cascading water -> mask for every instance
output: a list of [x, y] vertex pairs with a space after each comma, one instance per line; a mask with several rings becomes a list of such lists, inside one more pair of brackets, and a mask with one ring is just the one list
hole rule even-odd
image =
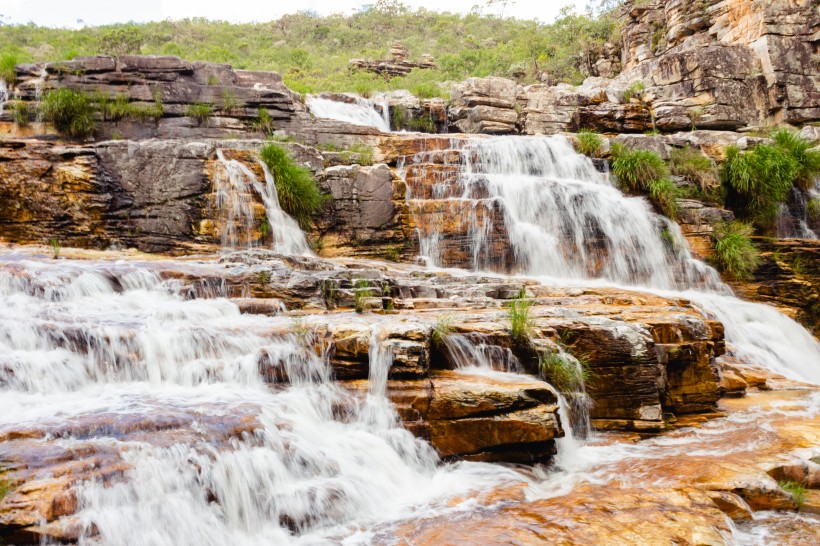
[[310, 111], [315, 117], [335, 120], [352, 124], [373, 127], [383, 132], [390, 132], [389, 108], [386, 101], [375, 101], [356, 96], [351, 97], [353, 102], [346, 102], [327, 99], [316, 96], [309, 95], [305, 101]]
[[4, 105], [8, 98], [8, 90], [6, 82], [0, 77], [0, 115], [4, 114], [3, 113]]
[[[251, 248], [256, 244], [255, 232], [271, 235], [274, 250], [279, 253], [293, 255], [310, 255], [311, 251], [304, 234], [296, 221], [284, 212], [280, 206], [273, 176], [264, 164], [260, 162], [265, 178], [265, 183], [260, 182], [257, 177], [247, 166], [236, 160], [226, 160], [222, 151], [218, 149], [217, 154], [218, 167], [215, 172], [214, 181], [218, 213], [218, 223], [221, 229], [221, 240], [223, 248], [235, 249], [240, 247]], [[252, 191], [258, 194], [264, 203], [265, 221], [258, 227]]]
[[[120, 460], [119, 478], [84, 482], [77, 493], [80, 543], [117, 545], [334, 544], [346, 538], [349, 544], [368, 544], [372, 526], [427, 511], [432, 514], [454, 509], [447, 499], [522, 479], [515, 472], [480, 463], [441, 465], [430, 447], [402, 428], [385, 392], [392, 355], [375, 328], [371, 342], [370, 385], [364, 401], [332, 381], [328, 362], [314, 352], [312, 334], [288, 334], [288, 319], [243, 314], [225, 298], [185, 300], [179, 281], [163, 281], [157, 274], [130, 265], [23, 261], [0, 273], [0, 388], [4, 411], [0, 419], [0, 434], [24, 426], [35, 442], [47, 442], [54, 449], [81, 450]], [[286, 376], [287, 383], [268, 384], [264, 378]]]
[[[510, 257], [499, 258], [497, 238], [507, 236], [513, 256], [513, 271], [572, 282], [598, 280], [658, 291], [698, 290], [686, 294], [726, 324], [726, 340], [743, 358], [794, 379], [820, 383], [820, 345], [804, 328], [767, 305], [743, 302], [735, 298], [714, 269], [693, 258], [677, 225], [653, 213], [645, 199], [627, 197], [614, 187], [607, 174], [598, 172], [590, 159], [575, 152], [564, 137], [513, 137], [452, 139], [462, 161], [453, 175], [445, 162], [443, 175], [424, 175], [408, 181], [408, 202], [416, 212], [421, 249], [433, 265], [442, 265], [444, 229], [453, 224], [450, 218], [467, 218], [456, 240], [460, 246], [466, 237], [473, 269], [506, 269]], [[427, 219], [422, 216], [424, 201], [442, 202]], [[417, 181], [434, 178], [433, 189], [426, 189]], [[418, 154], [415, 163], [429, 162], [432, 154]]]

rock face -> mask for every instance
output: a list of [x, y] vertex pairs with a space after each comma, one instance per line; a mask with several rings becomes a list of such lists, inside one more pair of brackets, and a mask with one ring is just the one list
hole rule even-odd
[[484, 133], [501, 134], [517, 132], [518, 114], [516, 107], [516, 98], [521, 88], [514, 81], [496, 77], [470, 78], [465, 81], [454, 86], [451, 93], [451, 103], [450, 116], [451, 122], [461, 133]]
[[381, 76], [386, 79], [405, 76], [415, 69], [433, 69], [437, 68], [434, 58], [428, 54], [422, 55], [419, 61], [412, 61], [408, 60], [409, 52], [400, 42], [395, 42], [389, 52], [390, 58], [385, 60], [351, 59], [348, 65], [351, 70], [372, 72]]
[[[119, 57], [82, 57], [69, 61], [39, 65], [21, 65], [17, 67], [16, 93], [22, 101], [35, 101], [41, 93], [56, 87], [65, 87], [89, 93], [99, 92], [111, 98], [123, 97], [133, 105], [144, 108], [162, 105], [151, 123], [102, 118], [98, 136], [102, 138], [218, 138], [240, 134], [274, 130], [294, 129], [307, 118], [304, 107], [284, 84], [277, 73], [234, 70], [228, 65], [188, 61], [172, 56], [147, 56], [126, 55]], [[207, 105], [209, 112], [205, 119], [191, 118], [190, 105]], [[263, 129], [258, 126], [260, 110], [267, 111], [271, 126]]]

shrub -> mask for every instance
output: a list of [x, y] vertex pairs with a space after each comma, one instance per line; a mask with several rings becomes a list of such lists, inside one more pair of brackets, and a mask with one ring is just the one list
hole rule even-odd
[[421, 82], [415, 85], [409, 90], [412, 94], [420, 99], [428, 99], [438, 97], [441, 93], [438, 86], [432, 82]]
[[213, 113], [213, 105], [206, 103], [192, 103], [187, 106], [185, 112], [186, 116], [196, 119], [200, 125], [208, 121]]
[[604, 144], [602, 137], [596, 132], [586, 129], [581, 129], [576, 136], [575, 148], [578, 153], [592, 157], [599, 157]]
[[765, 229], [771, 225], [777, 213], [780, 203], [784, 202], [788, 196], [800, 167], [796, 160], [777, 146], [761, 144], [746, 152], [742, 152], [736, 147], [728, 147], [727, 156], [721, 172], [721, 178], [730, 191], [728, 198], [730, 202], [744, 217], [751, 218], [756, 224]]
[[44, 96], [40, 106], [43, 118], [54, 124], [58, 131], [71, 137], [84, 138], [92, 135], [96, 129], [95, 110], [94, 105], [90, 97], [82, 93], [66, 88], [48, 91]]
[[436, 323], [431, 333], [431, 342], [435, 348], [439, 348], [443, 346], [446, 337], [451, 334], [453, 329], [452, 327], [453, 317], [450, 315], [439, 315], [436, 320]]
[[4, 80], [9, 85], [15, 84], [17, 80], [15, 69], [16, 66], [20, 61], [17, 55], [13, 53], [5, 53], [0, 56], [0, 79]]
[[671, 180], [669, 170], [666, 164], [658, 154], [649, 150], [630, 150], [620, 143], [612, 145], [612, 169], [622, 189], [633, 192], [648, 194], [653, 204], [667, 216], [674, 218], [677, 213], [677, 206], [676, 199], [680, 191]]
[[810, 189], [814, 184], [815, 180], [820, 173], [820, 150], [816, 149], [812, 149], [812, 143], [809, 141], [800, 137], [795, 131], [786, 128], [782, 128], [771, 135], [775, 145], [793, 159], [797, 165], [797, 169], [794, 176], [794, 184], [804, 190]]
[[676, 148], [671, 151], [669, 165], [672, 174], [682, 177], [691, 182], [699, 187], [701, 191], [716, 187], [719, 183], [716, 165], [712, 160], [699, 151], [687, 145], [683, 148]]
[[590, 377], [589, 367], [584, 362], [579, 360], [567, 353], [561, 351], [557, 352], [542, 354], [539, 359], [539, 369], [547, 382], [548, 382], [561, 392], [568, 393], [581, 391]]
[[745, 280], [751, 277], [759, 263], [759, 252], [750, 239], [753, 231], [751, 225], [740, 222], [720, 223], [716, 228], [715, 236], [716, 240], [712, 262], [720, 271], [733, 280]]
[[260, 153], [261, 159], [273, 177], [278, 196], [279, 202], [283, 210], [296, 219], [304, 229], [309, 228], [311, 216], [319, 211], [323, 206], [325, 199], [318, 187], [317, 183], [309, 169], [296, 163], [281, 145], [271, 142], [262, 147]]
[[532, 327], [532, 321], [530, 317], [532, 302], [526, 298], [526, 291], [522, 288], [517, 297], [511, 301], [508, 313], [508, 317], [510, 324], [510, 334], [514, 342], [519, 343], [525, 343], [529, 338]]
[[790, 494], [799, 510], [805, 502], [806, 492], [806, 488], [804, 484], [794, 481], [787, 481], [783, 482], [779, 482], [779, 486], [785, 491]]

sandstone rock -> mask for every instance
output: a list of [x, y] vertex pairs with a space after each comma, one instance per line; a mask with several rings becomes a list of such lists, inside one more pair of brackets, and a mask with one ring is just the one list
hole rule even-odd
[[450, 115], [451, 123], [457, 127], [459, 131], [466, 133], [513, 133], [517, 131], [518, 114], [516, 110], [516, 98], [519, 93], [519, 88], [514, 81], [496, 77], [470, 78], [463, 82], [454, 86], [451, 92], [451, 104]]

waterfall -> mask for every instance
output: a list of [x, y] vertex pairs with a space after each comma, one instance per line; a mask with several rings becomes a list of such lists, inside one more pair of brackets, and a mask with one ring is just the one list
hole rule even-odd
[[[25, 427], [36, 443], [47, 434], [54, 449], [91, 450], [122, 463], [121, 476], [84, 482], [77, 491], [78, 515], [83, 530], [79, 543], [115, 545], [335, 544], [381, 523], [399, 521], [411, 515], [438, 514], [450, 509], [450, 501], [473, 491], [521, 481], [519, 474], [483, 463], [440, 464], [431, 447], [401, 427], [386, 394], [387, 375], [392, 362], [391, 350], [376, 328], [371, 340], [369, 389], [364, 397], [348, 391], [332, 379], [328, 360], [314, 352], [312, 334], [288, 334], [289, 318], [242, 314], [228, 299], [185, 299], [186, 289], [179, 280], [163, 280], [144, 265], [61, 261], [50, 263], [17, 261], [11, 270], [0, 271], [0, 397], [3, 401], [0, 434]], [[282, 374], [288, 382], [267, 383]], [[369, 544], [367, 536], [347, 543]], [[264, 373], [267, 368], [282, 370], [283, 374]]]
[[[217, 168], [214, 175], [214, 182], [218, 215], [218, 224], [221, 229], [221, 243], [224, 248], [233, 249], [242, 247], [251, 248], [257, 244], [257, 232], [264, 236], [271, 235], [273, 248], [277, 252], [290, 255], [310, 255], [311, 251], [304, 234], [296, 221], [284, 212], [280, 206], [273, 176], [264, 164], [260, 162], [265, 178], [264, 185], [247, 166], [236, 160], [226, 160], [221, 149], [217, 149]], [[261, 199], [264, 206], [264, 219], [261, 224], [257, 224], [256, 204], [252, 192], [256, 193]]]
[[330, 119], [352, 124], [373, 127], [382, 132], [390, 132], [389, 108], [386, 101], [379, 101], [378, 105], [375, 101], [356, 96], [352, 98], [354, 102], [346, 102], [327, 99], [316, 96], [308, 95], [306, 102], [309, 110], [315, 117]]
[[653, 213], [645, 198], [627, 197], [614, 187], [607, 173], [599, 173], [591, 159], [576, 153], [565, 137], [504, 137], [452, 139], [460, 163], [449, 164], [451, 154], [439, 152], [419, 153], [404, 172], [408, 185], [408, 203], [416, 218], [421, 250], [432, 265], [467, 265], [474, 269], [506, 270], [575, 283], [585, 280], [596, 280], [655, 291], [683, 291], [706, 311], [726, 324], [726, 341], [742, 359], [798, 380], [820, 383], [820, 345], [806, 330], [768, 305], [738, 301], [713, 268], [693, 258], [677, 224]]
[[8, 98], [8, 90], [6, 82], [0, 77], [0, 117], [3, 113], [4, 105]]
[[450, 334], [444, 337], [443, 347], [447, 358], [457, 370], [476, 372], [490, 372], [495, 371], [517, 373], [523, 373], [523, 367], [510, 349], [485, 343], [480, 340], [475, 342], [464, 335], [456, 334]]

